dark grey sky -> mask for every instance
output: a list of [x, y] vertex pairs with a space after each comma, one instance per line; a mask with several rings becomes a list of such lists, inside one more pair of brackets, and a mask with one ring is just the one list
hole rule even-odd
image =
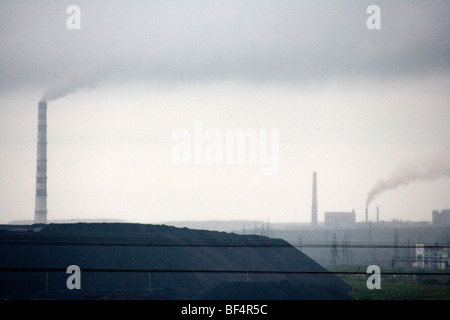
[[365, 9], [373, 2], [365, 1], [246, 1], [78, 1], [82, 16], [80, 31], [69, 31], [66, 27], [66, 8], [72, 2], [62, 1], [2, 1], [0, 17], [2, 46], [0, 59], [2, 74], [0, 78], [2, 90], [9, 90], [26, 85], [44, 87], [73, 72], [91, 68], [106, 68], [119, 78], [136, 77], [157, 81], [182, 81], [228, 79], [242, 79], [250, 81], [290, 81], [301, 83], [332, 78], [392, 78], [413, 77], [436, 73], [447, 73], [449, 69], [448, 60], [450, 49], [448, 38], [450, 7], [447, 1], [377, 1], [382, 10], [382, 29], [374, 32], [365, 27], [368, 16]]
[[[312, 171], [317, 171], [319, 179], [319, 221], [324, 211], [357, 211], [357, 219], [362, 219], [367, 192], [381, 178], [386, 177], [398, 164], [438, 153], [448, 161], [450, 105], [450, 40], [450, 3], [446, 1], [67, 1], [0, 1], [0, 224], [15, 219], [31, 219], [33, 211], [37, 103], [46, 90], [63, 89], [70, 84], [75, 90], [63, 98], [49, 102], [49, 218], [105, 217], [144, 222], [198, 219], [252, 219], [278, 221], [309, 221]], [[280, 130], [280, 173], [275, 177], [259, 177], [251, 167], [174, 167], [170, 160], [171, 133], [178, 128], [192, 129], [195, 120], [204, 121], [205, 126], [220, 129], [275, 128]], [[396, 189], [376, 198], [387, 219], [429, 219], [431, 210], [448, 207], [449, 177]], [[373, 3], [381, 7], [381, 30], [368, 30], [366, 8]], [[73, 3], [81, 8], [81, 30], [68, 30], [66, 8]]]

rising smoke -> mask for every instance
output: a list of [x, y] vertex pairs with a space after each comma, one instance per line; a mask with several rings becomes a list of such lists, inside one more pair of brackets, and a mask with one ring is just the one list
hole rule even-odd
[[88, 89], [92, 88], [96, 85], [99, 80], [107, 78], [108, 74], [105, 68], [94, 68], [87, 70], [79, 71], [75, 73], [72, 73], [64, 78], [58, 82], [52, 87], [45, 91], [40, 101], [50, 101], [55, 100], [61, 98], [78, 90], [83, 88]]
[[446, 151], [441, 151], [415, 161], [401, 164], [396, 167], [386, 178], [378, 180], [374, 186], [369, 190], [366, 202], [366, 208], [368, 208], [369, 204], [379, 195], [389, 190], [397, 188], [401, 186], [406, 186], [414, 182], [424, 181], [430, 181], [438, 179], [442, 177], [450, 177], [450, 152]]

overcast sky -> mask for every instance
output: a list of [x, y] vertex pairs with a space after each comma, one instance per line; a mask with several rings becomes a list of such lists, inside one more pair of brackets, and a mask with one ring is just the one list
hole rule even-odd
[[[418, 177], [377, 195], [369, 206], [369, 219], [376, 219], [376, 206], [380, 207], [380, 219], [431, 220], [431, 210], [450, 208], [450, 89], [450, 18], [450, 1], [249, 1], [0, 1], [0, 223], [34, 218], [37, 126], [37, 105], [44, 93], [69, 86], [73, 89], [58, 99], [48, 102], [48, 219], [109, 218], [146, 223], [156, 223], [169, 220], [240, 219], [279, 222], [309, 222], [311, 214], [312, 172], [317, 171], [319, 222], [326, 211], [356, 211], [357, 220], [363, 220], [368, 192], [376, 185], [383, 185], [405, 167], [410, 174], [417, 165], [422, 173], [432, 166], [433, 175], [425, 179]], [[279, 131], [279, 171], [273, 175], [260, 175], [260, 164], [226, 165], [176, 165], [170, 157], [176, 143], [170, 139], [175, 130], [184, 129], [193, 133], [195, 121], [201, 121], [204, 130], [275, 129]], [[373, 3], [381, 8], [381, 30], [368, 30], [366, 8]], [[67, 6], [76, 4], [81, 10], [80, 30], [67, 29]]]

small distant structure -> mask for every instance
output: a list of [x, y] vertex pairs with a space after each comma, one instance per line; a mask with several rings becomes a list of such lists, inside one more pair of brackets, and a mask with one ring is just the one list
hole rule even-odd
[[415, 267], [424, 268], [425, 266], [424, 244], [416, 244], [416, 254], [414, 264], [413, 262], [413, 267]]
[[325, 212], [324, 215], [324, 224], [325, 228], [330, 229], [341, 229], [354, 228], [355, 224], [356, 214], [354, 210], [351, 211], [353, 212]]
[[416, 253], [415, 260], [413, 263], [413, 267], [422, 268], [432, 268], [437, 269], [444, 270], [449, 268], [449, 260], [450, 256], [449, 255], [448, 248], [437, 247], [435, 248], [427, 246], [426, 248], [424, 244], [420, 243], [416, 245]]
[[446, 226], [450, 226], [450, 209], [446, 209], [448, 210], [441, 210], [441, 212], [440, 212], [437, 210], [433, 210], [432, 213], [432, 226], [441, 226], [439, 227]]

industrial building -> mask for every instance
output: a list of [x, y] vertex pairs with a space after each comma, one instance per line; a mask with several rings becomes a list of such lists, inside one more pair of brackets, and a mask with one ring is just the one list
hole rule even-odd
[[437, 210], [433, 210], [432, 213], [432, 226], [437, 226], [441, 227], [446, 226], [450, 226], [450, 209], [446, 209], [448, 210], [441, 210], [441, 212], [440, 212]]
[[324, 217], [324, 224], [325, 228], [330, 229], [339, 229], [354, 228], [355, 224], [356, 214], [354, 210], [351, 211], [353, 212], [325, 212]]

